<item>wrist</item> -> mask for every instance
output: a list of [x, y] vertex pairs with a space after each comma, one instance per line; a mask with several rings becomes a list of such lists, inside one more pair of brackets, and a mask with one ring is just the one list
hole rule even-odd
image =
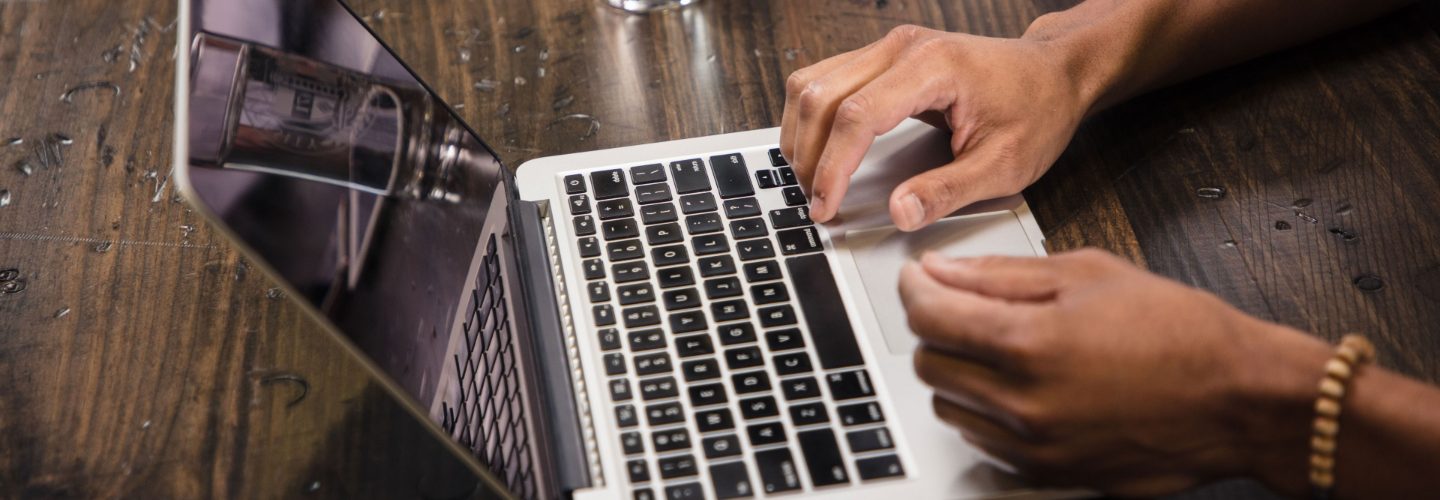
[[1132, 51], [1127, 49], [1124, 37], [1108, 36], [1095, 28], [1101, 20], [1097, 16], [1078, 8], [1043, 15], [1033, 20], [1021, 39], [1043, 44], [1056, 59], [1064, 78], [1071, 84], [1080, 102], [1084, 119], [1124, 99], [1120, 89], [1129, 65], [1127, 61], [1133, 57]]
[[1322, 340], [1294, 329], [1246, 317], [1253, 325], [1240, 331], [1248, 332], [1234, 351], [1238, 355], [1229, 382], [1228, 417], [1239, 433], [1243, 456], [1249, 457], [1243, 467], [1247, 474], [1279, 492], [1294, 495], [1306, 491], [1308, 480], [1307, 469], [1317, 384], [1324, 375], [1324, 364], [1334, 355], [1331, 347]]

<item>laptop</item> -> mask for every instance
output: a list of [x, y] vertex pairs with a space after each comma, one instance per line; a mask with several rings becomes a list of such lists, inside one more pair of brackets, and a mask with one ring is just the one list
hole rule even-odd
[[264, 271], [321, 323], [454, 452], [483, 475], [485, 485], [515, 498], [631, 499], [768, 498], [945, 498], [1062, 495], [1029, 488], [978, 452], [932, 414], [931, 391], [918, 380], [910, 364], [915, 344], [895, 289], [900, 266], [924, 250], [953, 255], [1044, 255], [1043, 237], [1024, 200], [1017, 196], [975, 204], [917, 233], [896, 231], [886, 209], [890, 189], [915, 173], [949, 161], [948, 135], [913, 120], [878, 139], [858, 171], [836, 221], [822, 226], [809, 220], [806, 195], [778, 148], [775, 128], [536, 159], [513, 170], [339, 0], [181, 0], [176, 112], [175, 177], [183, 196]]

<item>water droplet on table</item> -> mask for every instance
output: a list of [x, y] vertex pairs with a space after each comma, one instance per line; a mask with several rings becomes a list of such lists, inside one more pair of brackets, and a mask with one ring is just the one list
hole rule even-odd
[[318, 492], [321, 488], [321, 481], [313, 481], [307, 485], [306, 490], [307, 493], [313, 493]]
[[1292, 208], [1304, 208], [1310, 206], [1313, 202], [1313, 200], [1306, 198], [1299, 198], [1292, 203]]
[[1353, 281], [1354, 286], [1360, 290], [1366, 292], [1374, 292], [1382, 289], [1385, 285], [1384, 281], [1379, 277], [1372, 274], [1365, 274], [1355, 278]]
[[1310, 224], [1316, 224], [1319, 222], [1317, 218], [1303, 212], [1297, 211], [1295, 213], [1297, 217], [1301, 219], [1301, 220]]
[[0, 189], [0, 207], [8, 206], [11, 202], [11, 195], [10, 191], [4, 189]]
[[1351, 242], [1358, 239], [1358, 235], [1352, 231], [1337, 227], [1329, 229], [1330, 233], [1347, 242]]
[[109, 251], [113, 246], [113, 242], [108, 240], [97, 243], [94, 248], [94, 251], [98, 253], [105, 253]]
[[1203, 187], [1196, 190], [1196, 195], [1201, 198], [1218, 200], [1224, 198], [1227, 193], [1224, 187]]
[[552, 103], [552, 109], [557, 110], [557, 111], [572, 104], [575, 100], [575, 96], [571, 95], [560, 98], [556, 100]]
[[54, 313], [54, 318], [58, 319], [68, 315], [72, 310], [68, 307], [63, 307]]
[[784, 56], [786, 60], [792, 61], [796, 59], [798, 52], [799, 54], [799, 49], [793, 48], [785, 48], [784, 51]]
[[481, 91], [490, 92], [495, 90], [500, 85], [499, 81], [488, 79], [483, 79], [473, 84], [473, 88]]
[[1236, 248], [1238, 245], [1236, 241], [1232, 240], [1226, 240], [1220, 244], [1221, 248], [1230, 249]]
[[19, 172], [25, 176], [29, 176], [33, 174], [34, 170], [33, 164], [27, 159], [16, 162], [15, 167]]
[[61, 94], [60, 98], [61, 102], [68, 104], [73, 104], [74, 97], [79, 93], [91, 90], [104, 89], [112, 90], [114, 98], [121, 96], [121, 87], [114, 83], [107, 81], [93, 81], [91, 82], [85, 82], [71, 87]]
[[526, 45], [518, 45], [513, 47], [513, 52], [518, 54], [525, 51], [527, 47]]
[[550, 53], [548, 49], [544, 49], [539, 52], [538, 59], [540, 61], [546, 61], [549, 59]]
[[13, 294], [23, 292], [26, 288], [26, 281], [22, 279], [16, 279], [14, 280], [0, 282], [0, 295], [9, 294]]
[[266, 298], [273, 300], [278, 300], [284, 297], [285, 295], [283, 291], [277, 287], [278, 288], [271, 288], [266, 291]]
[[65, 134], [61, 133], [55, 133], [51, 135], [51, 140], [59, 144], [68, 146], [73, 144], [74, 142], [73, 138]]
[[8, 269], [0, 269], [0, 282], [6, 282], [16, 280], [19, 276], [19, 269], [10, 268]]
[[1289, 222], [1281, 220], [1275, 222], [1274, 227], [1277, 230], [1284, 231], [1289, 230], [1293, 227]]
[[24, 139], [20, 137], [13, 137], [5, 140], [5, 146], [16, 146], [24, 144]]
[[1337, 207], [1335, 211], [1336, 215], [1348, 215], [1353, 212], [1353, 207], [1347, 203], [1343, 203]]
[[459, 57], [462, 62], [469, 62], [471, 59], [471, 51], [467, 48], [460, 48], [458, 52]]
[[516, 76], [514, 80], [515, 85], [520, 86], [526, 85], [527, 81], [523, 76]]

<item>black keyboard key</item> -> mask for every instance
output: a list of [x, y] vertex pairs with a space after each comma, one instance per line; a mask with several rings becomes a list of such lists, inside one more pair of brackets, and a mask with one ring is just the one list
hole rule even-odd
[[586, 279], [590, 280], [603, 279], [606, 275], [603, 262], [599, 259], [590, 259], [582, 262], [583, 273]]
[[638, 331], [630, 332], [628, 336], [630, 348], [632, 352], [640, 352], [664, 348], [666, 345], [666, 338], [663, 330], [657, 329], [647, 329]]
[[737, 394], [746, 394], [765, 391], [769, 391], [771, 387], [768, 375], [762, 371], [751, 372], [735, 374], [731, 376], [733, 385]]
[[736, 348], [726, 350], [725, 355], [727, 367], [732, 370], [736, 370], [764, 365], [764, 361], [760, 349], [756, 346], [749, 346]]
[[656, 203], [656, 204], [641, 205], [641, 217], [644, 224], [649, 225], [678, 221], [678, 214], [674, 205], [670, 203]]
[[790, 305], [782, 305], [759, 308], [758, 312], [760, 321], [763, 327], [770, 328], [796, 324], [796, 320], [793, 309]]
[[679, 224], [675, 223], [666, 223], [663, 224], [646, 227], [645, 231], [646, 235], [646, 241], [652, 246], [657, 246], [681, 241], [683, 238]]
[[616, 284], [649, 279], [650, 276], [648, 267], [643, 260], [638, 262], [633, 262], [614, 264], [610, 267]]
[[783, 156], [779, 148], [773, 148], [769, 150], [769, 156], [772, 166], [779, 167], [790, 165], [788, 162]]
[[817, 487], [848, 483], [850, 482], [843, 458], [833, 433], [830, 429], [819, 429], [797, 433], [797, 438], [813, 485]]
[[806, 345], [803, 336], [798, 329], [791, 328], [786, 329], [770, 331], [766, 333], [766, 337], [767, 345], [771, 351], [782, 351], [792, 349], [802, 348]]
[[641, 380], [639, 384], [640, 388], [640, 394], [645, 401], [649, 401], [678, 396], [678, 391], [677, 382], [672, 376], [661, 377]]
[[716, 211], [717, 209], [717, 203], [715, 197], [709, 193], [699, 193], [679, 197], [679, 202], [682, 213], [687, 214], [693, 214]]
[[609, 285], [605, 281], [589, 282], [587, 288], [588, 295], [591, 302], [605, 302], [609, 301], [611, 297]]
[[809, 254], [785, 260], [788, 272], [794, 282], [806, 284], [806, 298], [799, 302], [815, 346], [820, 366], [826, 370], [863, 365], [864, 361], [828, 261], [823, 254]]
[[769, 281], [781, 279], [782, 278], [778, 262], [771, 260], [747, 263], [742, 266], [747, 280], [752, 283]]
[[682, 358], [710, 354], [714, 353], [713, 343], [708, 335], [702, 334], [675, 338], [675, 343], [678, 355]]
[[775, 493], [800, 489], [801, 485], [798, 466], [796, 465], [788, 448], [779, 448], [755, 452], [756, 467], [760, 475], [761, 488], [768, 493]]
[[597, 305], [592, 308], [592, 312], [594, 319], [594, 324], [598, 326], [610, 326], [615, 324], [616, 322], [613, 309], [610, 305]]
[[786, 205], [792, 207], [806, 205], [808, 202], [802, 190], [796, 186], [791, 186], [783, 189], [782, 191], [782, 195]]
[[[712, 437], [702, 439], [702, 447], [707, 458], [712, 459], [740, 455], [741, 449], [738, 438], [734, 435], [723, 435]], [[739, 465], [741, 469], [745, 468], [743, 462], [737, 462], [733, 465]]]
[[843, 400], [852, 399], [874, 395], [874, 389], [866, 372], [862, 370], [828, 374], [826, 378], [832, 400]]
[[781, 251], [785, 256], [822, 251], [823, 247], [817, 229], [813, 226], [778, 231], [776, 237]]
[[722, 233], [718, 234], [709, 234], [692, 238], [691, 242], [693, 250], [696, 255], [708, 255], [730, 251], [726, 236]]
[[705, 280], [704, 286], [707, 297], [713, 300], [717, 299], [740, 296], [743, 293], [738, 279], [733, 277], [723, 277]]
[[644, 452], [644, 441], [640, 432], [636, 431], [629, 431], [621, 434], [622, 446], [624, 453], [628, 455], [640, 454]]
[[739, 403], [742, 415], [747, 420], [752, 420], [778, 416], [779, 412], [777, 404], [773, 397], [767, 396], [759, 397], [742, 400]]
[[615, 412], [618, 426], [623, 428], [627, 427], [631, 427], [639, 424], [639, 418], [634, 406], [630, 404], [616, 406]]
[[691, 235], [706, 234], [721, 231], [723, 228], [723, 223], [718, 213], [714, 212], [692, 215], [686, 217], [686, 227]]
[[848, 432], [846, 435], [851, 451], [854, 453], [886, 449], [892, 449], [894, 445], [888, 430], [882, 427], [873, 429], [861, 430]]
[[787, 288], [783, 282], [769, 283], [751, 286], [750, 289], [751, 296], [757, 305], [761, 305], [788, 301], [790, 298]]
[[606, 248], [609, 259], [613, 262], [617, 262], [629, 260], [638, 259], [644, 256], [643, 247], [638, 239], [629, 240], [607, 243]]
[[857, 470], [862, 480], [866, 481], [883, 478], [903, 476], [904, 470], [897, 456], [891, 455], [882, 456], [857, 460], [856, 465]]
[[563, 182], [566, 194], [577, 194], [584, 193], [587, 187], [584, 178], [583, 174], [572, 174], [564, 177]]
[[586, 237], [584, 238], [580, 238], [578, 242], [581, 256], [587, 258], [600, 256], [601, 251], [599, 243], [597, 239], [593, 237]]
[[677, 161], [670, 163], [669, 169], [678, 193], [684, 194], [710, 190], [711, 186], [704, 162], [699, 158]]
[[754, 195], [754, 190], [749, 180], [749, 170], [740, 152], [709, 157], [714, 176], [716, 188], [721, 198], [730, 198]]
[[630, 285], [618, 286], [617, 291], [621, 305], [629, 305], [647, 302], [651, 302], [654, 300], [653, 289], [649, 283], [639, 283]]
[[683, 484], [670, 485], [665, 488], [665, 496], [666, 500], [703, 500], [704, 494], [702, 486], [698, 483], [685, 483]]
[[779, 422], [770, 422], [768, 423], [755, 424], [747, 426], [747, 433], [752, 447], [785, 442], [787, 439], [783, 424]]
[[588, 196], [581, 194], [573, 195], [568, 198], [569, 205], [572, 215], [580, 215], [589, 214], [591, 211], [591, 207]]
[[793, 168], [788, 167], [785, 167], [777, 169], [777, 180], [781, 186], [794, 186], [798, 185], [798, 180], [794, 171]]
[[795, 378], [783, 380], [780, 382], [782, 393], [787, 401], [792, 401], [811, 398], [816, 398], [821, 396], [818, 381], [812, 377]]
[[629, 401], [633, 396], [628, 378], [616, 378], [608, 381], [612, 401], [618, 402]]
[[717, 378], [721, 376], [720, 368], [716, 360], [712, 359], [703, 359], [699, 360], [682, 362], [682, 373], [687, 382], [695, 382]]
[[730, 410], [722, 407], [717, 409], [696, 412], [696, 421], [697, 429], [702, 433], [707, 433], [722, 430], [733, 429], [735, 425]]
[[743, 462], [732, 462], [722, 464], [712, 465], [709, 470], [714, 492], [718, 499], [748, 498], [754, 495], [749, 479], [747, 470]]
[[762, 237], [768, 235], [768, 230], [763, 219], [756, 217], [746, 219], [730, 221], [730, 228], [731, 234], [735, 240], [742, 240], [751, 238]]
[[622, 171], [618, 169], [604, 170], [590, 173], [590, 179], [593, 186], [593, 191], [597, 200], [602, 200], [626, 196], [628, 193], [628, 185]]
[[688, 251], [684, 245], [669, 245], [651, 249], [652, 261], [656, 267], [661, 267], [687, 263], [689, 262], [689, 255]]
[[630, 167], [630, 173], [632, 182], [636, 185], [640, 185], [661, 182], [666, 180], [665, 168], [661, 163], [652, 164]]
[[650, 479], [648, 465], [644, 459], [637, 459], [627, 462], [627, 469], [629, 478], [632, 483], [646, 482]]
[[688, 431], [682, 428], [663, 431], [656, 431], [652, 433], [652, 443], [656, 452], [663, 452], [689, 448], [690, 446]]
[[718, 276], [733, 274], [737, 271], [733, 258], [728, 255], [720, 255], [698, 259], [698, 263], [702, 277], [708, 278]]
[[[640, 186], [635, 187], [635, 195], [638, 202], [643, 205], [671, 201], [672, 195], [669, 186], [663, 183]], [[669, 206], [673, 212], [673, 205], [667, 204], [664, 206]]]
[[614, 328], [605, 328], [597, 332], [601, 348], [604, 351], [619, 349], [622, 344], [621, 336], [618, 330]]
[[601, 201], [596, 204], [598, 215], [601, 220], [610, 220], [625, 217], [632, 217], [634, 214], [634, 207], [628, 198], [620, 198], [611, 200]]
[[824, 423], [829, 421], [828, 411], [823, 403], [818, 402], [795, 405], [790, 407], [789, 412], [791, 416], [791, 421], [793, 425], [800, 426]]
[[606, 240], [615, 240], [639, 237], [639, 227], [636, 221], [632, 218], [621, 219], [608, 221], [602, 223], [602, 234]]
[[756, 342], [756, 336], [754, 328], [750, 322], [744, 322], [721, 325], [717, 328], [717, 334], [722, 345], [728, 346], [752, 342]]
[[671, 311], [698, 307], [701, 305], [699, 291], [694, 288], [686, 288], [682, 289], [667, 291], [662, 294], [662, 300], [667, 310]]
[[837, 412], [840, 421], [843, 425], [848, 426], [860, 425], [884, 421], [884, 415], [878, 403], [874, 402], [859, 403], [837, 406]]
[[749, 311], [747, 306], [743, 300], [729, 300], [731, 301], [716, 302], [711, 304], [711, 310], [714, 321], [719, 322], [730, 321], [749, 318]]
[[808, 355], [804, 351], [774, 356], [774, 362], [776, 373], [782, 377], [792, 375], [811, 372], [813, 369]]
[[573, 224], [574, 230], [577, 236], [587, 236], [594, 235], [596, 231], [593, 217], [589, 215], [582, 215], [573, 218]]
[[622, 311], [625, 327], [628, 329], [655, 325], [659, 324], [660, 319], [658, 307], [652, 305], [636, 306], [627, 308]]
[[802, 226], [813, 225], [813, 221], [809, 218], [808, 208], [803, 206], [790, 208], [773, 210], [769, 211], [769, 217], [772, 225], [776, 230]]
[[612, 376], [626, 373], [626, 365], [624, 355], [619, 353], [606, 354], [603, 358], [606, 374]]
[[[693, 456], [689, 454], [660, 458], [657, 463], [662, 479], [671, 479], [683, 477], [693, 476], [698, 473], [696, 463]], [[695, 497], [688, 496], [680, 498], [703, 498], [697, 493]]]
[[705, 330], [708, 326], [703, 310], [698, 309], [694, 310], [679, 312], [670, 314], [669, 319], [669, 323], [673, 332], [677, 334]]
[[758, 259], [774, 257], [775, 253], [771, 243], [769, 239], [754, 239], [750, 240], [745, 240], [737, 243], [737, 247], [738, 253], [742, 261], [746, 261]]
[[771, 189], [779, 186], [778, 176], [774, 170], [759, 170], [755, 174], [759, 187], [763, 189]]
[[762, 214], [761, 213], [759, 202], [752, 197], [724, 200], [724, 210], [726, 217], [733, 219], [758, 216]]
[[724, 403], [728, 402], [724, 386], [720, 383], [691, 386], [688, 390], [692, 406], [695, 407], [701, 407]]
[[692, 285], [695, 283], [693, 273], [689, 267], [683, 266], [678, 267], [670, 267], [657, 270], [657, 275], [661, 288], [669, 288]]
[[660, 426], [678, 422], [683, 422], [685, 419], [685, 411], [679, 402], [667, 402], [654, 404], [647, 406], [646, 411], [647, 421], [650, 426]]
[[643, 376], [670, 372], [672, 369], [669, 353], [664, 352], [652, 354], [635, 356], [633, 360], [637, 374]]

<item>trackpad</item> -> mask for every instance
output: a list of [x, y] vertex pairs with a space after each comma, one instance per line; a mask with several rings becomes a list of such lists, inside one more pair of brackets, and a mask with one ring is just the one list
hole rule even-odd
[[900, 270], [907, 261], [918, 258], [926, 251], [934, 251], [946, 256], [965, 257], [990, 255], [1037, 256], [1017, 215], [1010, 211], [1004, 211], [943, 219], [917, 232], [905, 233], [892, 226], [846, 232], [845, 239], [883, 333], [884, 340], [891, 354], [909, 356], [919, 343], [908, 328], [906, 316], [897, 289]]

